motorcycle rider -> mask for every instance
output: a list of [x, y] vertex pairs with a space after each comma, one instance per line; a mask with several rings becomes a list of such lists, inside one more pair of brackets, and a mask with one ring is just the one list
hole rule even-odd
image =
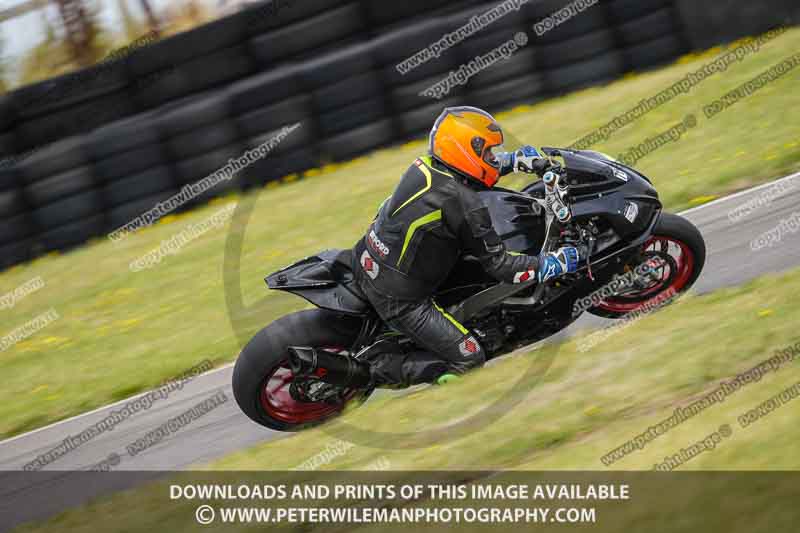
[[304, 348], [296, 354], [311, 366], [326, 369], [314, 374], [322, 381], [346, 387], [404, 387], [424, 383], [444, 383], [452, 377], [483, 365], [486, 358], [478, 336], [459, 323], [433, 300], [432, 296], [462, 255], [474, 255], [488, 274], [501, 282], [520, 283], [535, 279], [540, 283], [576, 270], [579, 259], [578, 249], [566, 246], [553, 253], [536, 256], [508, 252], [494, 229], [488, 208], [482, 202], [476, 191], [492, 188], [502, 176], [511, 172], [544, 173], [551, 164], [534, 147], [526, 146], [513, 152], [503, 152], [504, 135], [497, 121], [488, 113], [477, 108], [465, 106], [445, 109], [435, 122], [429, 137], [429, 155], [418, 158], [404, 174], [392, 195], [383, 202], [365, 236], [354, 246], [353, 265], [357, 283], [384, 322], [394, 330], [405, 335], [425, 350], [404, 353], [397, 343], [383, 342], [370, 348], [358, 360]]

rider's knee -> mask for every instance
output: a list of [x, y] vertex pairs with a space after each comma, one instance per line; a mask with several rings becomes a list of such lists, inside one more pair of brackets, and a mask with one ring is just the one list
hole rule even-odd
[[460, 357], [458, 361], [460, 369], [463, 371], [471, 370], [483, 366], [486, 361], [485, 351], [481, 345], [473, 335], [470, 335], [461, 340], [458, 345], [458, 353]]

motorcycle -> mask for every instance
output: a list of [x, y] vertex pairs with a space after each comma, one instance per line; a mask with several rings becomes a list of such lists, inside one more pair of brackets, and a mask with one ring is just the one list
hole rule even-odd
[[[478, 336], [489, 360], [549, 337], [569, 326], [584, 312], [611, 319], [621, 319], [653, 302], [668, 303], [694, 285], [705, 263], [706, 247], [701, 233], [689, 220], [664, 212], [653, 182], [641, 173], [599, 152], [552, 148], [542, 148], [553, 165], [543, 178], [517, 191], [497, 187], [478, 193], [491, 212], [495, 228], [509, 251], [531, 254], [547, 253], [567, 244], [581, 248], [583, 260], [577, 272], [540, 284], [532, 280], [517, 284], [499, 283], [485, 273], [475, 258], [464, 256], [434, 297], [437, 303]], [[365, 401], [374, 390], [345, 389], [322, 382], [313, 375], [300, 372], [291, 347], [312, 347], [345, 357], [361, 358], [388, 338], [414, 350], [413, 340], [397, 336], [378, 316], [354, 282], [351, 250], [328, 250], [293, 264], [266, 277], [269, 289], [291, 292], [317, 307], [280, 318], [257, 333], [239, 355], [233, 373], [233, 391], [238, 405], [249, 418], [264, 426], [280, 431], [294, 431], [317, 425], [341, 413], [347, 405]], [[631, 283], [613, 285], [624, 274]], [[612, 293], [603, 289], [611, 286], [619, 289]], [[575, 305], [591, 301], [593, 306]]]

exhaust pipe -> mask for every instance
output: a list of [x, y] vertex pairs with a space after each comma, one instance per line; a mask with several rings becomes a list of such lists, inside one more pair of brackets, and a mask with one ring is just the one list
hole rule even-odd
[[349, 388], [367, 388], [371, 381], [370, 365], [347, 356], [337, 355], [323, 350], [319, 350], [309, 347], [289, 347], [289, 364], [293, 375], [297, 377], [312, 378], [334, 385]]

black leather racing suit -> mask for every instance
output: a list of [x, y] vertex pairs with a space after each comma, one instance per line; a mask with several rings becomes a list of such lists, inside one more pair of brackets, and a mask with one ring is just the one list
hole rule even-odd
[[503, 282], [519, 283], [535, 277], [539, 264], [538, 257], [508, 253], [493, 227], [489, 212], [468, 179], [453, 172], [439, 162], [422, 156], [406, 171], [394, 192], [381, 206], [365, 237], [354, 248], [354, 270], [360, 287], [383, 320], [392, 328], [406, 335], [427, 351], [399, 354], [381, 354], [371, 359], [373, 377], [378, 385], [409, 385], [432, 382], [445, 373], [461, 373], [485, 363], [485, 355], [478, 338], [432, 301], [432, 296], [462, 255], [468, 254], [477, 258], [490, 275]]

